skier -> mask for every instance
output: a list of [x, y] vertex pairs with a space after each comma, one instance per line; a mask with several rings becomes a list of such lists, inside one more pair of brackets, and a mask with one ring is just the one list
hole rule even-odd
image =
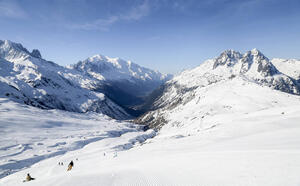
[[33, 180], [35, 180], [35, 178], [32, 178], [29, 173], [28, 173], [26, 177], [26, 178], [27, 179], [22, 182], [27, 182]]
[[71, 161], [68, 166], [67, 172], [68, 171], [70, 171], [74, 165], [73, 161]]

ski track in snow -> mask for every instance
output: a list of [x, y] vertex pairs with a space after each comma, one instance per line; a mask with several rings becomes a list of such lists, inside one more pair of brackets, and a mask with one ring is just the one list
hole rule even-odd
[[[141, 132], [135, 131], [124, 133], [113, 132], [112, 136], [120, 136], [115, 138], [109, 137], [87, 144], [82, 148], [53, 157], [45, 159], [25, 169], [3, 178], [0, 181], [0, 186], [21, 185], [26, 174], [30, 173], [36, 180], [26, 183], [27, 185], [60, 186], [70, 185], [75, 186], [85, 185], [126, 186], [160, 186], [169, 185], [180, 186], [184, 185], [225, 186], [251, 186], [255, 185], [264, 186], [298, 186], [300, 182], [299, 174], [300, 168], [300, 124], [300, 105], [295, 105], [288, 107], [277, 107], [246, 113], [231, 113], [227, 115], [208, 115], [206, 119], [219, 124], [199, 127], [196, 133], [194, 128], [178, 127], [177, 130], [162, 129], [156, 137], [151, 138], [155, 135], [154, 131]], [[65, 171], [70, 160], [74, 160], [74, 168], [69, 172]], [[65, 166], [59, 166], [57, 162], [63, 162]], [[9, 149], [6, 145], [3, 149]], [[281, 115], [283, 109], [285, 113]]]
[[52, 110], [40, 110], [36, 108], [12, 102], [6, 99], [0, 98], [1, 105], [0, 118], [1, 132], [4, 134], [0, 136], [0, 179], [20, 170], [25, 169], [43, 160], [62, 155], [68, 152], [84, 148], [88, 144], [106, 139], [117, 138], [128, 133], [136, 134], [135, 138], [129, 138], [130, 141], [125, 141], [117, 146], [111, 148], [122, 150], [132, 148], [135, 143], [144, 141], [148, 138], [153, 137], [155, 133], [146, 134], [139, 132], [140, 127], [130, 123], [113, 120], [98, 114], [93, 113], [83, 114]]

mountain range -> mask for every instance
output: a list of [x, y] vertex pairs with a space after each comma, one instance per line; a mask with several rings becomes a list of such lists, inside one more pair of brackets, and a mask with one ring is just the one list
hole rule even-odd
[[165, 81], [169, 79], [171, 75], [164, 75], [158, 72], [140, 66], [129, 61], [127, 62], [117, 58], [111, 58], [98, 55], [79, 62], [77, 64], [66, 67], [61, 66], [53, 62], [43, 59], [39, 51], [35, 49], [30, 52], [20, 44], [5, 40], [0, 42], [0, 83], [1, 87], [0, 94], [1, 97], [8, 97], [13, 100], [44, 109], [58, 109], [76, 112], [85, 112], [92, 111], [104, 114], [117, 119], [127, 119], [132, 117], [128, 112], [133, 111], [126, 106], [131, 105], [141, 104], [143, 97], [156, 88]]
[[235, 113], [242, 112], [244, 113], [256, 110], [263, 109], [263, 107], [273, 107], [283, 105], [288, 102], [285, 98], [291, 99], [299, 96], [300, 92], [300, 83], [299, 78], [300, 70], [300, 61], [277, 59], [270, 60], [266, 57], [256, 48], [243, 54], [233, 50], [225, 50], [220, 56], [206, 61], [199, 66], [193, 69], [184, 71], [173, 79], [167, 82], [157, 90], [149, 107], [150, 111], [135, 120], [135, 122], [148, 125], [151, 127], [160, 129], [166, 125], [171, 126], [188, 126], [192, 123], [202, 123], [204, 119], [208, 116], [230, 112]]
[[[262, 87], [267, 91], [283, 92], [291, 96], [300, 94], [300, 61], [295, 59], [286, 60], [277, 58], [270, 60], [258, 50], [254, 49], [243, 54], [233, 50], [227, 50], [223, 52], [216, 58], [207, 60], [197, 67], [183, 72], [174, 77], [138, 65], [132, 62], [117, 58], [112, 58], [98, 54], [68, 66], [64, 67], [50, 61], [43, 59], [39, 50], [35, 49], [30, 52], [20, 44], [5, 40], [0, 42], [0, 97], [7, 97], [12, 100], [44, 109], [58, 109], [75, 112], [87, 112], [92, 111], [104, 114], [116, 119], [128, 119], [136, 117], [135, 122], [148, 125], [154, 128], [160, 128], [168, 123], [181, 123], [170, 113], [185, 112], [190, 109], [183, 107], [193, 102], [198, 103], [190, 107], [202, 111], [197, 115], [202, 117], [211, 112], [216, 112], [211, 108], [214, 103], [205, 101], [204, 97], [214, 97], [224, 96], [219, 100], [226, 100], [228, 96], [236, 95], [236, 99], [242, 102], [238, 104], [219, 104], [219, 108], [239, 111], [239, 104], [249, 104], [253, 105], [258, 98], [254, 98], [255, 92], [250, 88], [244, 95], [239, 92], [248, 86], [258, 90]], [[193, 114], [187, 112], [186, 118], [191, 118]], [[224, 85], [229, 86], [228, 92], [221, 91], [226, 89]], [[199, 104], [204, 100], [205, 104]], [[207, 109], [201, 110], [202, 106]], [[269, 105], [273, 104], [271, 99]], [[251, 96], [254, 101], [250, 101]]]

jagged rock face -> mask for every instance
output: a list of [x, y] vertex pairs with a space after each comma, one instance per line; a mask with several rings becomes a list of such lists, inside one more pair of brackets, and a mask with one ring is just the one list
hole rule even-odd
[[36, 49], [33, 49], [33, 51], [31, 53], [32, 56], [38, 58], [42, 58], [40, 51]]
[[2, 41], [0, 41], [0, 54], [1, 58], [9, 60], [9, 59], [13, 59], [29, 57], [30, 55], [29, 51], [20, 44], [18, 43], [14, 43], [10, 41], [6, 40]]
[[45, 109], [59, 109], [77, 112], [84, 112], [93, 111], [104, 114], [117, 119], [127, 119], [131, 117], [123, 109], [108, 98], [104, 94], [92, 91], [91, 90], [97, 88], [98, 80], [85, 76], [77, 71], [60, 66], [52, 62], [42, 59], [39, 51], [35, 50], [31, 53], [20, 44], [15, 43], [8, 41], [0, 41], [0, 97], [8, 97], [19, 102]]
[[244, 56], [240, 59], [242, 64], [242, 67], [240, 73], [244, 74], [251, 70], [252, 67], [254, 69], [251, 71], [259, 73], [262, 77], [272, 76], [279, 73], [279, 72], [275, 67], [269, 60], [269, 59], [264, 56], [261, 52], [256, 49], [254, 49], [251, 51], [246, 52]]
[[205, 90], [208, 90], [216, 84], [220, 84], [233, 81], [241, 82], [243, 84], [253, 83], [260, 86], [269, 87], [273, 89], [292, 94], [299, 95], [300, 93], [300, 87], [297, 80], [282, 73], [259, 51], [256, 48], [242, 55], [238, 52], [231, 50], [224, 51], [220, 56], [214, 59], [208, 60], [199, 66], [191, 70], [184, 71], [180, 75], [176, 76], [165, 84], [161, 93], [155, 98], [150, 106], [151, 110], [135, 120], [138, 123], [147, 124], [155, 128], [160, 128], [169, 122], [170, 118], [167, 117], [169, 112], [174, 112], [184, 105], [188, 104], [192, 101], [195, 102], [196, 95]]
[[[216, 75], [226, 77], [230, 77], [243, 76], [256, 82], [257, 83], [274, 88], [274, 89], [282, 91], [293, 94], [300, 94], [300, 89], [298, 84], [296, 80], [284, 74], [278, 70], [276, 68], [269, 60], [269, 59], [262, 54], [259, 50], [255, 49], [247, 52], [243, 55], [237, 52], [231, 50], [223, 52], [218, 58], [214, 59], [214, 66], [213, 70], [210, 69], [206, 72]], [[221, 74], [221, 70], [223, 71], [223, 75]]]
[[213, 68], [214, 69], [221, 65], [225, 65], [229, 67], [235, 65], [240, 58], [241, 60], [241, 54], [238, 52], [231, 50], [227, 50], [225, 51], [217, 58], [215, 60]]

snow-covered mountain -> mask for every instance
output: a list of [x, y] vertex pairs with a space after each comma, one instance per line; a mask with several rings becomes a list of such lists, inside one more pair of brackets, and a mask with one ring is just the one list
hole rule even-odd
[[[157, 71], [152, 70], [138, 65], [130, 61], [126, 61], [122, 59], [118, 58], [112, 58], [98, 54], [91, 57], [83, 61], [79, 61], [77, 64], [73, 65], [73, 67], [86, 73], [87, 73], [100, 80], [113, 81], [126, 80], [134, 82], [138, 80], [145, 81], [149, 80], [154, 81], [161, 82], [171, 77], [168, 75], [164, 75]], [[140, 90], [143, 92], [147, 92], [147, 90]]]
[[[38, 51], [25, 54], [31, 56], [32, 60], [21, 60], [17, 63], [12, 59], [6, 58], [1, 60], [1, 96], [5, 95], [4, 90], [11, 88], [21, 90], [0, 99], [0, 185], [10, 186], [21, 185], [65, 186], [100, 185], [112, 186], [135, 185], [187, 185], [226, 186], [239, 185], [248, 186], [259, 185], [268, 186], [299, 185], [300, 157], [300, 100], [297, 76], [288, 73], [288, 68], [296, 69], [297, 62], [293, 68], [284, 65], [288, 63], [279, 64], [282, 69], [273, 64], [257, 50], [252, 50], [243, 55], [233, 51], [226, 51], [219, 57], [207, 61], [195, 69], [185, 71], [152, 93], [149, 100], [156, 98], [151, 111], [138, 119], [139, 122], [150, 123], [152, 127], [162, 128], [158, 133], [153, 130], [142, 131], [143, 127], [133, 124], [128, 121], [118, 121], [104, 115], [92, 112], [86, 113], [76, 113], [53, 109], [44, 110], [11, 101], [10, 99], [17, 99], [16, 93], [41, 91], [36, 89], [40, 87], [50, 92], [54, 89], [59, 89], [51, 81], [61, 85], [55, 73], [50, 70], [57, 70], [62, 77], [70, 82], [73, 91], [88, 91], [92, 94], [97, 94], [90, 90], [98, 88], [102, 81], [73, 70], [64, 68], [43, 60], [36, 60], [42, 58]], [[33, 79], [40, 73], [42, 77], [46, 74], [48, 79], [36, 84], [36, 88], [21, 78]], [[22, 183], [28, 173], [36, 179], [29, 182]], [[74, 160], [74, 166], [71, 171], [67, 171], [68, 162]]]
[[172, 77], [171, 75], [165, 75], [157, 71], [152, 70], [138, 65], [130, 61], [126, 61], [122, 59], [118, 58], [111, 58], [106, 56], [100, 55], [96, 55], [94, 56], [70, 66], [70, 68], [75, 69], [100, 81], [101, 81], [100, 87], [97, 88], [97, 91], [103, 92], [108, 95], [115, 101], [120, 105], [131, 106], [141, 104], [144, 100], [142, 99], [150, 93]]
[[[279, 71], [272, 63], [269, 59], [256, 49], [254, 49], [243, 54], [232, 50], [224, 51], [220, 56], [214, 59], [208, 60], [194, 69], [185, 71], [168, 82], [158, 90], [156, 99], [151, 106], [151, 111], [138, 118], [135, 122], [148, 124], [152, 127], [160, 128], [166, 124], [169, 126], [188, 126], [193, 123], [200, 125], [207, 116], [229, 113], [246, 113], [252, 111], [295, 103], [291, 100], [298, 100], [300, 92], [299, 82], [289, 74], [287, 75]], [[298, 73], [298, 69], [293, 69]]]
[[46, 109], [58, 109], [77, 112], [84, 112], [93, 111], [105, 114], [114, 118], [121, 119], [128, 118], [129, 116], [123, 109], [112, 101], [102, 93], [90, 91], [98, 86], [98, 81], [95, 79], [84, 75], [75, 70], [69, 69], [58, 65], [52, 62], [43, 59], [39, 51], [37, 49], [30, 52], [20, 44], [11, 42], [7, 40], [3, 41], [0, 40], [0, 97], [8, 97], [13, 100], [34, 106]]
[[300, 79], [300, 60], [298, 59], [283, 59], [275, 58], [271, 60], [272, 64], [281, 72], [299, 81]]

